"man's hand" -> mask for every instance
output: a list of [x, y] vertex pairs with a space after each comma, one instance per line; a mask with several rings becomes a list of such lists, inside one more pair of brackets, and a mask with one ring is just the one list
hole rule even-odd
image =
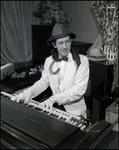
[[41, 107], [47, 109], [48, 111], [48, 109], [52, 110], [53, 104], [56, 103], [56, 99], [55, 99], [52, 97], [50, 97], [50, 98], [41, 103], [40, 102]]
[[24, 101], [24, 103], [28, 103], [31, 98], [30, 94], [28, 97], [28, 94], [26, 98], [25, 94], [21, 93], [20, 94], [12, 97], [11, 100], [15, 101], [19, 103], [19, 102]]

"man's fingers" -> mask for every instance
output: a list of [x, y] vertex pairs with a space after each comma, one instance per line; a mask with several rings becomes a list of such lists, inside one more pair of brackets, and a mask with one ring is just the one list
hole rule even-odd
[[18, 95], [14, 96], [10, 98], [12, 101], [15, 101], [19, 103], [22, 99], [24, 101], [25, 98], [23, 94], [21, 93]]
[[47, 110], [51, 109], [49, 110], [53, 110], [53, 107], [54, 101], [53, 101], [50, 99], [46, 100], [45, 101], [40, 103], [39, 106], [39, 108], [42, 108]]
[[52, 104], [49, 100], [46, 104], [46, 109], [48, 109], [52, 110], [53, 102]]
[[23, 100], [22, 96], [20, 95], [19, 95], [16, 101], [19, 103], [22, 99]]
[[15, 101], [17, 100], [18, 96], [12, 96], [10, 99], [10, 100]]
[[53, 110], [53, 103], [50, 103], [50, 107], [49, 105], [50, 108], [48, 109]]
[[29, 103], [29, 100], [31, 99], [27, 98], [26, 98], [24, 102], [25, 103]]

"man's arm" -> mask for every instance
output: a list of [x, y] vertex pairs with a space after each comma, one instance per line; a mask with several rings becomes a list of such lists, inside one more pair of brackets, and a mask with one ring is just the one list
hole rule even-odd
[[27, 89], [22, 92], [24, 93], [21, 93], [18, 95], [13, 98], [15, 99], [11, 99], [18, 102], [21, 100], [25, 101], [23, 102], [27, 102], [32, 98], [33, 98], [37, 96], [47, 89], [49, 85], [49, 83], [47, 73], [47, 61], [45, 61], [44, 65], [44, 69], [43, 69], [41, 78], [37, 81], [30, 87]]

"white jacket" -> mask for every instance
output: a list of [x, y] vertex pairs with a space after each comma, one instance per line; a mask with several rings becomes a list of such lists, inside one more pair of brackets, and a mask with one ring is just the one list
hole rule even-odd
[[[73, 59], [71, 53], [67, 63], [66, 64], [64, 78], [61, 91], [59, 91], [58, 86], [58, 78], [57, 74], [55, 75], [51, 74], [49, 70], [49, 67], [51, 63], [53, 60], [52, 56], [47, 57], [44, 64], [44, 69], [42, 73], [42, 77], [36, 82], [35, 82], [33, 86], [23, 92], [24, 93], [27, 95], [27, 94], [31, 94], [33, 99], [34, 96], [35, 97], [44, 91], [49, 86], [50, 86], [54, 96], [56, 99], [59, 105], [63, 105], [65, 108], [67, 112], [72, 113], [76, 115], [81, 115], [86, 116], [86, 105], [84, 100], [84, 96], [83, 96], [86, 91], [89, 78], [89, 62], [87, 57], [83, 55], [79, 54], [81, 62], [81, 63], [77, 70], [75, 61]], [[53, 67], [54, 70], [57, 70], [57, 62], [56, 62]]]

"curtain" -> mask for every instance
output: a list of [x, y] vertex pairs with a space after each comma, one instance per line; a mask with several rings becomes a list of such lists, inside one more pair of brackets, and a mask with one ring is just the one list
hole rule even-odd
[[32, 60], [32, 37], [31, 24], [38, 24], [39, 22], [39, 20], [32, 15], [32, 13], [36, 8], [39, 2], [35, 1], [1, 1], [1, 64], [5, 64], [8, 62], [13, 62], [11, 63], [18, 62], [23, 62]]

